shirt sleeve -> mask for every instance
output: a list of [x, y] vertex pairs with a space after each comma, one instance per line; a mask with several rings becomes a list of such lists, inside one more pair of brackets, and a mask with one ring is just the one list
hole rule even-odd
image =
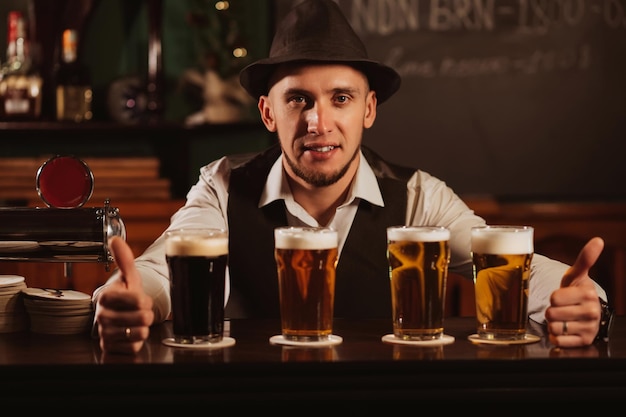
[[[198, 181], [190, 189], [186, 197], [186, 202], [171, 218], [171, 222], [167, 229], [207, 227], [227, 229], [227, 214], [228, 186], [230, 175], [230, 168], [226, 159], [222, 158], [201, 168]], [[142, 278], [142, 284], [145, 292], [153, 298], [154, 322], [158, 323], [167, 319], [171, 311], [171, 305], [169, 293], [169, 274], [165, 258], [164, 236], [165, 230], [142, 254], [135, 259], [136, 266]], [[104, 287], [119, 278], [119, 271], [116, 269], [104, 285], [95, 290], [92, 297], [93, 302], [96, 303], [99, 295]], [[225, 300], [228, 299], [230, 284], [227, 276]]]
[[469, 279], [473, 279], [472, 272], [472, 265], [470, 249], [470, 237], [471, 227], [485, 224], [485, 220], [475, 214], [457, 194], [443, 181], [423, 171], [417, 170], [408, 183], [408, 197], [407, 224], [416, 225], [444, 226], [450, 229], [451, 237], [450, 243], [451, 253], [450, 271], [457, 273]]

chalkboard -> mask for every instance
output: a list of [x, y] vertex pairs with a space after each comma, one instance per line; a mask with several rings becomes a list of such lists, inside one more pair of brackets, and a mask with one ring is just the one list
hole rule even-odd
[[[379, 107], [376, 125], [367, 131], [364, 142], [392, 161], [420, 168], [444, 180], [461, 195], [489, 195], [503, 199], [624, 199], [626, 193], [626, 0], [341, 0], [337, 2], [367, 46], [370, 56], [395, 68], [403, 77], [401, 91]], [[280, 18], [294, 1], [279, 1], [275, 17]]]

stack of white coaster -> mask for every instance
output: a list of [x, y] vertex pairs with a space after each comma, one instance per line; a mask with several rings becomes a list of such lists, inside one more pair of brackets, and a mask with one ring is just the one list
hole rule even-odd
[[0, 333], [7, 333], [18, 332], [28, 330], [28, 317], [26, 313], [22, 299], [22, 290], [26, 288], [25, 278], [17, 275], [0, 275]]
[[91, 298], [88, 294], [72, 290], [45, 289], [39, 288], [26, 288], [21, 291], [24, 295], [23, 302], [30, 319], [30, 330], [35, 333], [56, 334], [76, 334], [90, 332], [93, 318], [93, 308]]

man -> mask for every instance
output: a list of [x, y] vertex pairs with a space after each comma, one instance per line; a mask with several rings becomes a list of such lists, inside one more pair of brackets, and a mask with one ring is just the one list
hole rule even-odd
[[[202, 168], [199, 180], [188, 193], [186, 204], [172, 218], [170, 228], [213, 227], [229, 229], [229, 275], [226, 311], [228, 317], [279, 317], [277, 280], [273, 254], [273, 228], [280, 225], [328, 225], [338, 230], [340, 237], [340, 257], [337, 269], [335, 312], [336, 317], [389, 317], [391, 311], [386, 253], [386, 226], [397, 224], [422, 224], [447, 226], [451, 231], [451, 271], [471, 278], [470, 227], [485, 224], [445, 183], [425, 172], [392, 165], [361, 145], [363, 131], [374, 124], [378, 107], [400, 88], [400, 76], [391, 68], [369, 59], [366, 49], [334, 2], [327, 0], [306, 1], [292, 9], [278, 28], [268, 57], [249, 65], [240, 74], [241, 85], [257, 100], [261, 118], [267, 129], [277, 134], [279, 144], [258, 155], [221, 158]], [[119, 269], [94, 295], [98, 331], [103, 352], [138, 353], [153, 324], [165, 320], [170, 312], [168, 273], [162, 236], [136, 260], [124, 240], [113, 238], [110, 247]], [[587, 274], [603, 249], [603, 240], [594, 237], [583, 249], [572, 268], [535, 253], [532, 265], [528, 315], [537, 322], [547, 322], [551, 343], [564, 347], [591, 345], [599, 331], [602, 311], [599, 299], [606, 300], [606, 294]]]

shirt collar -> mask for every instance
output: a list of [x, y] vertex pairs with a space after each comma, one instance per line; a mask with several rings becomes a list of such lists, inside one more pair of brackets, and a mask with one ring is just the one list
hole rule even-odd
[[[358, 198], [365, 200], [375, 205], [383, 207], [384, 203], [380, 189], [375, 174], [362, 153], [361, 153], [356, 177], [347, 200], [345, 204], [350, 204]], [[282, 153], [272, 167], [270, 171], [262, 194], [259, 203], [259, 208], [277, 200], [294, 200], [282, 167]]]

